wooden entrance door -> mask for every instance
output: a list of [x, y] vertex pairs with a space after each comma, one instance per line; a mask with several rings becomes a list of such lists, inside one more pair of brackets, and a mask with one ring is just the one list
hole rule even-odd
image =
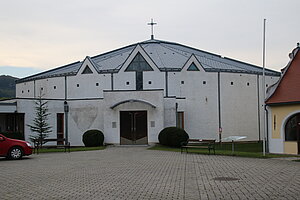
[[120, 140], [120, 144], [126, 145], [133, 144], [148, 144], [147, 131], [147, 111], [120, 111], [120, 134], [121, 138]]

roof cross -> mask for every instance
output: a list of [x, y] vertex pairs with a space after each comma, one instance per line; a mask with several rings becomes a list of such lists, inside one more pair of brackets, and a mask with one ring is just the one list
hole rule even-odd
[[155, 28], [153, 26], [158, 24], [156, 23], [154, 23], [152, 18], [151, 17], [151, 22], [146, 25], [151, 25], [151, 40], [154, 40], [153, 28]]

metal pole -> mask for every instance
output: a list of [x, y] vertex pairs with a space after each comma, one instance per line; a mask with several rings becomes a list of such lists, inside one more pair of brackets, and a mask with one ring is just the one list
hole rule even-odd
[[265, 60], [266, 52], [265, 54], [266, 48], [265, 49], [266, 43], [265, 35], [266, 31], [266, 19], [264, 19], [263, 24], [263, 79], [262, 83], [263, 87], [262, 86], [263, 92], [263, 156], [265, 156], [266, 152], [266, 113], [264, 108], [265, 108], [266, 87], [265, 78]]

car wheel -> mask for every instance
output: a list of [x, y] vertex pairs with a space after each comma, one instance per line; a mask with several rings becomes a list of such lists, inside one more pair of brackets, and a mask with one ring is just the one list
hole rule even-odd
[[13, 160], [20, 159], [21, 159], [23, 155], [23, 152], [21, 148], [19, 147], [12, 147], [10, 150], [8, 155], [10, 159], [15, 159]]

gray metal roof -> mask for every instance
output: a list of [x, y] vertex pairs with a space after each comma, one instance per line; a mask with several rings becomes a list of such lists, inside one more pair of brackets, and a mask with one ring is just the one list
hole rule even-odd
[[[142, 42], [134, 44], [89, 58], [98, 72], [99, 73], [106, 73], [111, 72], [116, 73], [123, 65], [138, 44], [140, 45], [156, 65], [161, 71], [169, 70], [180, 71], [191, 56], [194, 55], [198, 60], [206, 72], [228, 72], [239, 73], [262, 74], [262, 68], [257, 66], [217, 55], [190, 47], [176, 43], [158, 40], [147, 40]], [[83, 61], [81, 61], [60, 67], [44, 72], [18, 80], [17, 82], [22, 82], [51, 77], [75, 75], [78, 71]], [[280, 72], [266, 69], [266, 75], [280, 76]]]

